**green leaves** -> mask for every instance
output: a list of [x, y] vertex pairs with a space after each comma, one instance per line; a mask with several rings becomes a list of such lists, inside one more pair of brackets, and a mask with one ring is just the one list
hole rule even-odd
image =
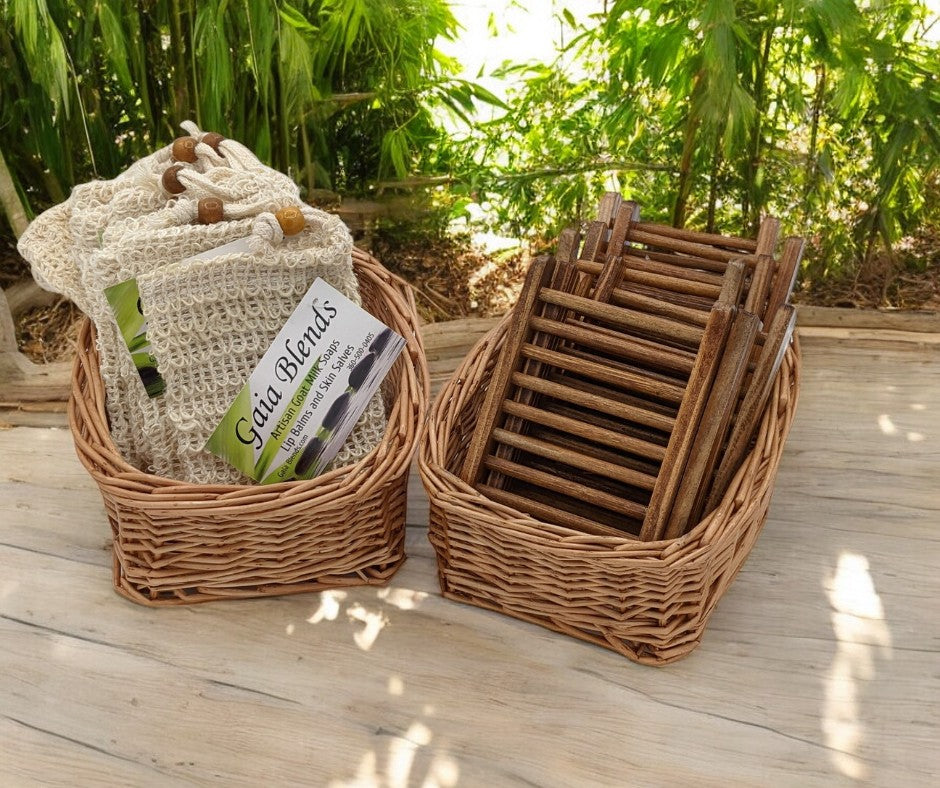
[[502, 117], [468, 130], [467, 141], [457, 146], [462, 178], [496, 206], [501, 229], [548, 237], [592, 211], [601, 190], [619, 188], [642, 203], [644, 216], [744, 234], [752, 234], [762, 213], [783, 216], [786, 232], [817, 239], [807, 259], [822, 261], [830, 271], [858, 265], [882, 243], [893, 243], [923, 220], [928, 209], [921, 184], [940, 178], [940, 55], [936, 44], [922, 39], [927, 10], [921, 2], [862, 3], [855, 0], [615, 0], [605, 16], [584, 28], [560, 14], [575, 36], [554, 64], [505, 64], [497, 74], [521, 77]]
[[441, 133], [433, 111], [443, 105], [469, 118], [476, 103], [499, 101], [479, 85], [451, 80], [457, 64], [434, 49], [435, 40], [454, 37], [457, 26], [445, 0], [151, 0], [132, 4], [124, 0], [0, 0], [0, 126], [4, 134], [4, 159], [36, 210], [65, 198], [71, 186], [95, 176], [109, 177], [179, 134], [178, 122], [193, 117], [204, 127], [240, 139], [269, 164], [305, 180], [308, 189], [326, 186], [367, 193], [381, 177], [406, 177], [433, 163], [433, 146]]

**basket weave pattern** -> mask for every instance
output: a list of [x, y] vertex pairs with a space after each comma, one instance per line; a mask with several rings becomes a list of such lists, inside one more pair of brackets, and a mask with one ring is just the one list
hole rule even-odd
[[118, 592], [136, 602], [156, 606], [315, 591], [334, 587], [385, 583], [403, 562], [408, 468], [425, 420], [429, 398], [428, 373], [411, 290], [366, 253], [354, 250], [353, 260], [364, 307], [404, 337], [408, 344], [382, 385], [389, 425], [379, 446], [362, 460], [309, 480], [266, 485], [194, 485], [142, 472], [121, 458], [110, 437], [92, 323], [83, 321], [72, 377], [69, 418], [78, 457], [100, 488], [112, 530], [114, 586]]
[[421, 448], [420, 471], [431, 502], [429, 538], [436, 552], [442, 593], [447, 597], [507, 614], [612, 649], [642, 664], [663, 665], [689, 654], [699, 643], [711, 613], [747, 557], [765, 521], [782, 452], [794, 416], [799, 388], [800, 355], [798, 341], [787, 351], [754, 446], [718, 507], [686, 534], [678, 539], [646, 542], [612, 536], [593, 536], [548, 524], [489, 500], [457, 477], [509, 323], [503, 321], [474, 348], [437, 397]]

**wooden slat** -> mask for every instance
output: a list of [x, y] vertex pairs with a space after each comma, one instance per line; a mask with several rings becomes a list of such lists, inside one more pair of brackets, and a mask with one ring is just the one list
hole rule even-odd
[[595, 474], [602, 476], [645, 490], [651, 491], [655, 483], [655, 476], [635, 471], [617, 464], [601, 460], [571, 448], [557, 445], [551, 442], [497, 428], [494, 432], [494, 438], [497, 442], [504, 443], [514, 448]]
[[780, 221], [773, 217], [765, 216], [762, 220], [758, 229], [755, 252], [757, 256], [764, 255], [772, 256], [779, 236], [780, 228]]
[[580, 234], [576, 228], [566, 228], [560, 233], [556, 249], [555, 257], [558, 262], [570, 262], [577, 259], [578, 249], [580, 241]]
[[762, 255], [758, 257], [757, 263], [753, 271], [744, 306], [745, 310], [756, 315], [763, 321], [767, 301], [776, 266], [775, 261], [768, 255]]
[[687, 323], [703, 327], [707, 321], [707, 311], [677, 304], [634, 291], [617, 288], [611, 293], [609, 301], [614, 304]]
[[624, 329], [635, 330], [698, 346], [703, 334], [702, 329], [668, 319], [593, 301], [589, 299], [543, 287], [538, 297], [543, 301], [565, 307], [582, 314]]
[[606, 224], [611, 225], [614, 219], [617, 215], [623, 202], [622, 196], [616, 192], [606, 192], [601, 198], [598, 205], [597, 220]]
[[657, 381], [673, 387], [676, 394], [683, 390], [686, 380], [668, 372], [649, 368], [645, 365], [637, 365], [624, 360], [620, 360], [620, 354], [613, 358], [607, 355], [579, 346], [567, 345], [564, 350], [565, 353], [574, 357], [599, 364], [608, 366], [611, 370], [618, 371], [640, 375], [653, 381]]
[[801, 238], [791, 237], [786, 239], [774, 279], [771, 286], [768, 302], [764, 318], [765, 324], [769, 324], [775, 317], [778, 309], [788, 302], [793, 290], [806, 242]]
[[640, 536], [644, 540], [657, 540], [662, 538], [694, 438], [706, 401], [735, 312], [734, 308], [723, 304], [715, 304], [690, 378], [667, 449], [662, 468], [653, 491]]
[[738, 400], [752, 346], [761, 325], [760, 319], [751, 313], [740, 311], [736, 315], [717, 370], [689, 455], [667, 523], [664, 535], [667, 539], [682, 536], [689, 524], [697, 522], [697, 516], [704, 504], [706, 490], [716, 463], [718, 452], [725, 437]]
[[593, 381], [587, 380], [560, 370], [548, 370], [546, 378], [551, 381], [568, 385], [582, 391], [594, 393], [600, 396], [614, 399], [618, 402], [627, 404], [674, 419], [678, 411], [678, 406], [624, 391]]
[[729, 262], [723, 279], [721, 292], [716, 300], [719, 302], [730, 305], [736, 305], [740, 302], [741, 294], [743, 289], [746, 269], [741, 259]]
[[[566, 291], [574, 287], [578, 273], [576, 268], [568, 262], [558, 261], [549, 278], [551, 286]], [[557, 306], [537, 302], [532, 308], [534, 313], [541, 313], [550, 318], [562, 319], [567, 311]], [[536, 330], [532, 338], [532, 344], [553, 350], [559, 341], [555, 336]], [[505, 397], [527, 404], [533, 404], [536, 395], [530, 390], [520, 389], [513, 390], [510, 386]], [[522, 371], [526, 374], [537, 377], [542, 373], [542, 363], [534, 359], [528, 358], [522, 361]], [[517, 432], [523, 431], [523, 425], [514, 417], [506, 416], [504, 425], [506, 429]], [[513, 459], [513, 450], [505, 445], [496, 445], [494, 454], [506, 459]], [[497, 474], [490, 472], [486, 481], [493, 486], [500, 487], [505, 483]], [[499, 423], [497, 416], [494, 426]], [[533, 328], [530, 318], [529, 327]]]
[[755, 252], [757, 245], [755, 240], [687, 230], [649, 222], [638, 222], [636, 226], [639, 230], [695, 243], [737, 249], [750, 252]]
[[717, 505], [745, 457], [753, 435], [761, 418], [784, 354], [792, 336], [796, 320], [796, 312], [792, 306], [784, 305], [778, 310], [769, 328], [759, 360], [735, 419], [727, 445], [722, 456], [706, 502], [705, 511], [709, 511]]
[[[635, 247], [635, 253], [650, 261], [663, 265], [667, 265], [674, 269], [683, 270], [698, 276], [708, 274], [714, 279], [720, 279], [724, 271], [724, 266], [712, 260], [707, 260], [697, 256], [684, 253], [658, 249], [654, 247]], [[740, 260], [749, 268], [752, 266], [755, 259], [754, 255], [741, 252], [732, 258]]]
[[486, 466], [506, 476], [537, 485], [545, 489], [555, 489], [562, 493], [628, 517], [642, 519], [647, 511], [645, 506], [595, 489], [586, 485], [510, 461], [491, 456], [485, 459]]
[[544, 257], [534, 261], [529, 269], [508, 329], [505, 343], [503, 347], [478, 418], [479, 429], [475, 433], [467, 452], [460, 476], [467, 483], [473, 485], [478, 479], [483, 459], [490, 449], [492, 430], [510, 386], [512, 372], [517, 366], [522, 348], [531, 333], [527, 323], [527, 318], [546, 282], [554, 271], [554, 262]]
[[561, 446], [567, 447], [595, 458], [654, 477], [658, 473], [659, 462], [648, 460], [607, 447], [603, 447], [593, 442], [588, 442], [578, 437], [540, 425], [531, 424], [528, 434], [533, 437], [544, 439]]
[[680, 278], [688, 281], [716, 285], [720, 285], [723, 277], [723, 273], [710, 270], [702, 270], [696, 267], [690, 258], [681, 256], [661, 254], [628, 246], [628, 250], [624, 255], [626, 261], [631, 268], [661, 275]]
[[526, 342], [521, 349], [522, 356], [537, 360], [554, 367], [601, 381], [632, 391], [659, 398], [670, 403], [679, 403], [683, 396], [683, 390], [681, 386], [654, 379], [640, 373], [618, 369], [599, 363], [576, 357], [569, 354], [545, 349]]
[[700, 258], [699, 267], [714, 271], [723, 272], [728, 261], [740, 258], [741, 254], [737, 251], [723, 249], [715, 246], [692, 242], [664, 235], [644, 229], [635, 228], [631, 233], [629, 240], [633, 242], [648, 244], [655, 247], [677, 252], [682, 252]]
[[602, 394], [575, 387], [583, 384], [564, 378], [566, 383], [514, 373], [513, 384], [577, 405], [595, 410], [626, 420], [664, 431], [670, 431], [674, 424], [674, 418], [664, 413], [616, 400], [608, 396], [609, 392]]
[[716, 301], [721, 291], [720, 285], [693, 281], [684, 278], [672, 277], [627, 267], [623, 276], [625, 281], [683, 294], [702, 297]]
[[590, 223], [586, 232], [579, 257], [579, 260], [587, 260], [594, 261], [600, 253], [601, 244], [605, 242], [605, 238], [608, 228], [606, 222], [596, 221]]
[[649, 441], [636, 438], [622, 431], [605, 427], [600, 427], [585, 421], [554, 413], [550, 411], [511, 401], [507, 401], [504, 406], [507, 413], [524, 418], [532, 422], [549, 427], [626, 452], [631, 453], [654, 462], [661, 462], [665, 455], [665, 447]]
[[588, 426], [592, 425], [608, 431], [614, 435], [620, 436], [620, 445], [613, 448], [625, 449], [624, 439], [633, 438], [647, 445], [646, 453], [652, 455], [644, 458], [653, 461], [661, 460], [664, 455], [669, 436], [657, 430], [632, 422], [624, 422], [596, 412], [586, 412], [575, 406], [553, 399], [544, 406], [549, 412], [582, 422]]
[[614, 536], [620, 538], [632, 538], [629, 532], [614, 528], [564, 510], [511, 492], [486, 485], [478, 485], [479, 491], [489, 498], [498, 503], [515, 509], [547, 522], [566, 527], [585, 533], [603, 536]]
[[[624, 254], [626, 264], [621, 285], [632, 283], [643, 285], [672, 293], [680, 293], [715, 300], [721, 291], [721, 284], [724, 273], [710, 275], [707, 279], [702, 276], [703, 272], [690, 270], [684, 275], [680, 267], [657, 265], [634, 254]], [[577, 263], [578, 269], [587, 274], [598, 275], [601, 270], [601, 263], [593, 260], [578, 259]]]
[[582, 345], [633, 360], [688, 375], [691, 371], [694, 356], [672, 348], [665, 348], [650, 341], [628, 335], [605, 327], [588, 324], [570, 319], [563, 323], [536, 317], [530, 321], [533, 328]]

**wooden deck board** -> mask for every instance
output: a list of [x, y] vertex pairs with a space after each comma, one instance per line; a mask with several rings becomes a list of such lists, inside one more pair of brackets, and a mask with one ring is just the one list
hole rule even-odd
[[[524, 623], [440, 598], [426, 531], [427, 504], [413, 477], [406, 564], [388, 587], [157, 610], [137, 607], [111, 591], [108, 525], [95, 487], [76, 460], [68, 430], [18, 426], [0, 432], [0, 784], [127, 785], [458, 785], [463, 786], [682, 785], [932, 785], [940, 768], [940, 378], [940, 343], [853, 343], [822, 336], [804, 340], [804, 387], [767, 524], [748, 562], [720, 604], [697, 652], [663, 670], [638, 666], [613, 653]], [[434, 361], [440, 379], [466, 342], [456, 333]]]

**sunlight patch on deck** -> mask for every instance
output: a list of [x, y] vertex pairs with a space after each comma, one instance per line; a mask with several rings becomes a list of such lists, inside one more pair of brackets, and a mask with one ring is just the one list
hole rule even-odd
[[831, 619], [838, 646], [826, 678], [822, 725], [825, 743], [830, 748], [833, 765], [846, 776], [859, 780], [868, 777], [868, 765], [859, 754], [865, 737], [861, 682], [871, 681], [875, 676], [875, 654], [889, 660], [892, 655], [892, 642], [890, 630], [884, 619], [884, 608], [870, 573], [868, 558], [844, 551], [839, 557], [835, 572], [824, 584], [831, 608]]

